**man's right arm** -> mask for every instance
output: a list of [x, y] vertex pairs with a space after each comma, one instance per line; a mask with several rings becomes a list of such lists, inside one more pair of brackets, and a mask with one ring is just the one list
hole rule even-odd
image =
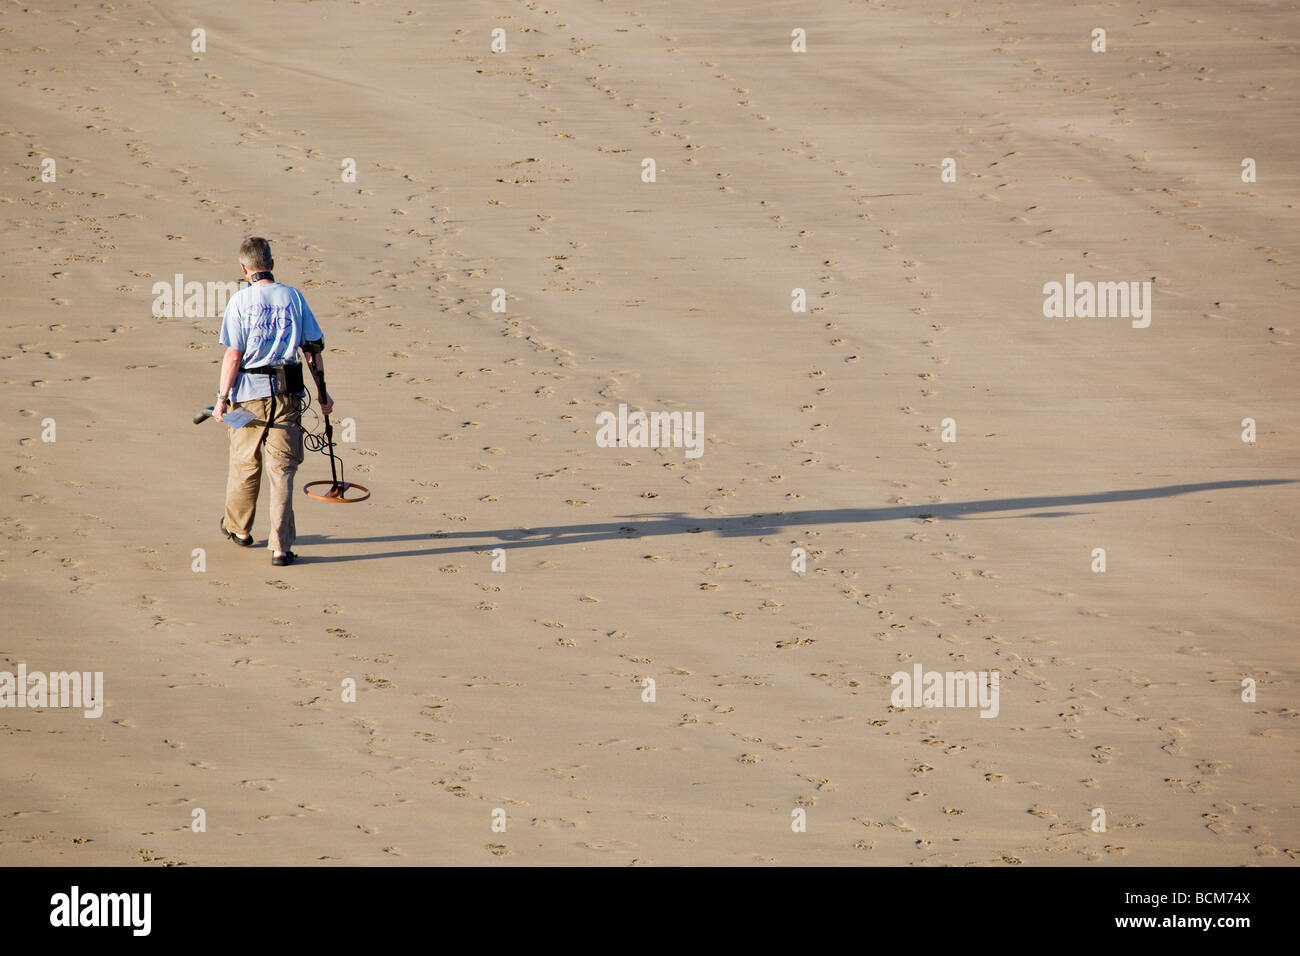
[[323, 413], [327, 415], [331, 413], [333, 408], [333, 402], [326, 388], [324, 374], [323, 347], [323, 339], [303, 343], [303, 352], [317, 386], [318, 400]]

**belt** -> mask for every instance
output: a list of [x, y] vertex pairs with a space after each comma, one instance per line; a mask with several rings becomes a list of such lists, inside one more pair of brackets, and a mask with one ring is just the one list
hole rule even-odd
[[298, 395], [302, 392], [304, 384], [301, 363], [286, 363], [248, 368], [241, 368], [241, 372], [265, 376], [268, 380], [270, 389], [273, 394]]
[[300, 366], [301, 363], [285, 363], [278, 365], [274, 365], [255, 367], [240, 367], [242, 373], [274, 375], [284, 368]]

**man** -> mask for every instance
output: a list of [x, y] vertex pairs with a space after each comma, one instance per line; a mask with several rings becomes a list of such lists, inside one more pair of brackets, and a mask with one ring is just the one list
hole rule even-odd
[[275, 281], [269, 242], [260, 236], [243, 240], [238, 254], [242, 273], [250, 284], [228, 300], [219, 340], [227, 347], [221, 369], [217, 401], [212, 415], [219, 420], [235, 407], [249, 410], [256, 418], [242, 428], [230, 428], [229, 470], [225, 510], [220, 525], [223, 536], [244, 547], [253, 545], [251, 532], [263, 468], [269, 476], [271, 521], [268, 544], [275, 567], [292, 564], [298, 557], [291, 549], [296, 536], [292, 496], [294, 476], [303, 459], [302, 402], [306, 395], [297, 354], [301, 348], [313, 375], [322, 412], [328, 416], [334, 404], [325, 387], [323, 360], [323, 333], [300, 291]]

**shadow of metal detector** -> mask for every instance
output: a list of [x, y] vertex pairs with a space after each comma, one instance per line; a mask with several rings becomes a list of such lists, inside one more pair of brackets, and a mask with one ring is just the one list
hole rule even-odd
[[370, 496], [370, 490], [356, 483], [339, 480], [341, 464], [334, 450], [333, 431], [329, 416], [324, 415], [325, 428], [323, 436], [304, 432], [304, 445], [312, 451], [320, 451], [330, 457], [331, 471], [331, 479], [310, 482], [304, 485], [303, 492], [314, 499], [334, 503], [357, 503], [367, 500]]

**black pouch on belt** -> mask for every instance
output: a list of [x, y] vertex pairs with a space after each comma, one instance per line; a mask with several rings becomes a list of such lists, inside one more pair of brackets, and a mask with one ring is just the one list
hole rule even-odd
[[301, 364], [288, 364], [276, 367], [276, 395], [298, 395], [303, 389], [304, 384]]

